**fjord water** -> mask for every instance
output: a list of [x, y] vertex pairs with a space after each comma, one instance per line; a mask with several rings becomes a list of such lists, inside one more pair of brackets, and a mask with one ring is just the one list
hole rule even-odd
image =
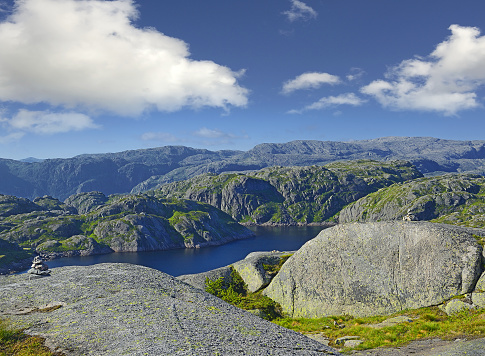
[[298, 250], [304, 243], [318, 235], [322, 228], [317, 226], [293, 227], [250, 227], [249, 228], [255, 232], [256, 236], [248, 239], [234, 241], [224, 245], [208, 247], [197, 249], [178, 249], [162, 251], [115, 253], [104, 255], [64, 258], [48, 261], [49, 268], [76, 265], [90, 265], [100, 263], [129, 263], [141, 265], [159, 270], [174, 276], [203, 272], [231, 264], [246, 257], [252, 251], [270, 251], [274, 250], [285, 251]]

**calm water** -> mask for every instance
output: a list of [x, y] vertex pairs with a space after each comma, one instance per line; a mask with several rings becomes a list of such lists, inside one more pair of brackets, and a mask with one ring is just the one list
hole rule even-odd
[[230, 264], [242, 259], [249, 253], [254, 251], [289, 250], [297, 250], [307, 241], [313, 238], [321, 231], [323, 227], [250, 227], [257, 235], [249, 239], [239, 240], [224, 245], [197, 249], [182, 249], [162, 251], [123, 253], [114, 253], [106, 255], [101, 255], [81, 257], [63, 258], [47, 262], [49, 268], [74, 265], [90, 265], [98, 263], [128, 263], [137, 264], [153, 268], [175, 276], [203, 272]]

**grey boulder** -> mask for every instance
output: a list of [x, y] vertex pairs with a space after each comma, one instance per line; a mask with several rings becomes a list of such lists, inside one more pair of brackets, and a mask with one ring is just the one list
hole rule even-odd
[[231, 283], [231, 266], [226, 266], [211, 270], [195, 274], [191, 274], [183, 275], [176, 277], [177, 279], [186, 283], [201, 290], [205, 290], [206, 286], [206, 279], [213, 281], [217, 280], [222, 277], [225, 283]]
[[264, 291], [266, 295], [282, 305], [284, 312], [293, 317], [317, 317], [347, 314], [356, 316], [385, 315], [406, 309], [411, 309], [439, 304], [455, 296], [473, 292], [482, 271], [482, 248], [473, 236], [478, 232], [456, 226], [420, 222], [402, 222], [355, 223], [338, 225], [322, 231], [318, 236], [308, 242], [284, 264], [281, 270]]
[[278, 265], [282, 257], [294, 253], [294, 251], [290, 252], [285, 252], [274, 251], [270, 252], [252, 252], [244, 259], [233, 264], [234, 269], [236, 270], [247, 285], [249, 292], [255, 292], [268, 285], [274, 276], [273, 274], [268, 271], [265, 267]]

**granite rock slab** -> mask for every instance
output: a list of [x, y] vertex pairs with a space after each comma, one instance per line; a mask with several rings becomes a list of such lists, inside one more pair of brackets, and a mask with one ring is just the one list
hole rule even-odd
[[133, 355], [340, 355], [335, 350], [290, 330], [285, 329], [228, 304], [217, 298], [159, 271], [138, 265], [109, 263], [90, 266], [72, 266], [52, 269], [49, 277], [30, 280], [27, 274], [0, 276], [0, 317], [10, 319], [14, 326], [26, 328], [27, 334], [44, 336], [50, 349], [62, 351], [67, 355]]

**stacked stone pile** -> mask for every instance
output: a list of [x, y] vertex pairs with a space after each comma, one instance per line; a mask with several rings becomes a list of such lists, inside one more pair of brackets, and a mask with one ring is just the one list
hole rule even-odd
[[50, 275], [50, 271], [48, 267], [44, 262], [40, 256], [36, 256], [34, 259], [30, 269], [29, 269], [27, 273], [37, 275], [43, 276], [47, 276]]

